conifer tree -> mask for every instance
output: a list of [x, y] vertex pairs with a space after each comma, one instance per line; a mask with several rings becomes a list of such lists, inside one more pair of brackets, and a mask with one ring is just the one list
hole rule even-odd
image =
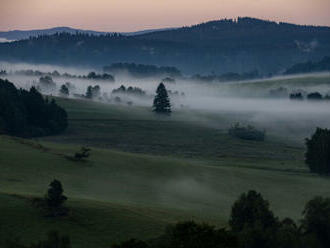
[[307, 150], [305, 154], [305, 161], [308, 166], [313, 173], [323, 174], [330, 175], [330, 130], [328, 129], [317, 128], [315, 132], [310, 139], [306, 139]]
[[167, 91], [164, 84], [162, 83], [160, 83], [156, 91], [156, 95], [153, 102], [153, 111], [157, 113], [170, 114], [171, 112], [171, 106]]
[[46, 197], [46, 202], [52, 216], [64, 215], [66, 214], [66, 210], [67, 209], [63, 208], [63, 204], [67, 199], [67, 198], [63, 193], [64, 191], [62, 185], [60, 181], [55, 179], [50, 183], [48, 191]]

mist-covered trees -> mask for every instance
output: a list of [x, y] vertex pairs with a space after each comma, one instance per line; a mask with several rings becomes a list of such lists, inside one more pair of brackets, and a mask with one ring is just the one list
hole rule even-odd
[[49, 211], [52, 216], [65, 215], [67, 211], [67, 209], [63, 207], [64, 202], [68, 199], [67, 198], [63, 193], [64, 191], [61, 182], [58, 180], [54, 179], [50, 184], [47, 192], [46, 199], [46, 203]]
[[156, 95], [153, 102], [153, 111], [157, 113], [168, 114], [172, 113], [171, 112], [171, 106], [167, 91], [164, 84], [162, 83], [160, 83], [156, 91]]
[[305, 154], [305, 162], [310, 167], [311, 172], [328, 175], [330, 172], [330, 130], [328, 129], [317, 128], [315, 132], [311, 137], [306, 139], [306, 144], [307, 150]]
[[66, 84], [62, 84], [64, 85], [61, 85], [61, 87], [59, 91], [60, 95], [65, 97], [69, 96], [69, 89], [67, 85]]
[[242, 126], [240, 123], [236, 123], [236, 124], [229, 128], [228, 132], [231, 136], [242, 139], [247, 140], [264, 141], [266, 134], [267, 133], [263, 130], [259, 130], [254, 127], [250, 125], [246, 126]]
[[38, 136], [57, 134], [65, 130], [68, 124], [67, 119], [67, 114], [65, 110], [56, 104], [54, 98], [50, 101], [46, 98], [45, 100], [40, 93], [33, 87], [28, 91], [22, 89], [18, 90], [16, 88], [13, 84], [6, 80], [0, 80], [0, 132], [12, 135], [25, 137]]
[[86, 78], [88, 79], [99, 80], [101, 80], [113, 82], [115, 81], [115, 78], [111, 75], [106, 73], [100, 74], [96, 74], [95, 72], [92, 72], [88, 73], [88, 74]]
[[112, 94], [118, 94], [140, 96], [145, 96], [146, 94], [146, 92], [140, 88], [138, 87], [134, 87], [130, 86], [126, 88], [124, 85], [121, 85], [119, 88], [115, 89], [112, 90]]
[[291, 93], [289, 97], [290, 97], [291, 100], [304, 100], [304, 98], [301, 92], [296, 92], [298, 93]]
[[56, 83], [54, 82], [52, 77], [47, 75], [46, 76], [40, 77], [39, 80], [39, 84], [41, 88], [49, 90], [52, 90], [56, 88]]
[[86, 94], [86, 98], [91, 99], [95, 98], [99, 98], [101, 95], [100, 86], [98, 85], [94, 86], [88, 86], [87, 89]]

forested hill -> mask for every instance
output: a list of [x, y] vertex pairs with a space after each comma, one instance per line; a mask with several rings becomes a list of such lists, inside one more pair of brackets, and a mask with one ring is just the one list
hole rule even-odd
[[311, 60], [316, 61], [330, 54], [330, 27], [305, 26], [283, 23], [279, 23], [249, 18], [239, 18], [235, 20], [223, 20], [204, 23], [189, 27], [185, 27], [173, 30], [162, 31], [128, 37], [120, 35], [107, 35], [95, 36], [84, 34], [57, 34], [49, 36], [45, 36], [9, 43], [0, 44], [0, 54], [1, 60], [19, 61], [28, 62], [79, 65], [77, 64], [102, 66], [117, 62], [131, 62], [145, 64], [153, 64], [161, 66], [175, 66], [185, 73], [196, 73], [207, 74], [213, 72], [217, 73], [234, 72], [242, 73], [257, 70], [262, 74], [281, 72], [294, 64]]

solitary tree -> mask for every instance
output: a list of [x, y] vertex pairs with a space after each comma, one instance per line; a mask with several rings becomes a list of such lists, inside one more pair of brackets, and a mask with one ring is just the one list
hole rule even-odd
[[167, 91], [164, 84], [162, 83], [160, 83], [156, 91], [156, 95], [153, 102], [153, 111], [157, 113], [170, 114], [171, 112], [171, 106]]
[[305, 154], [305, 161], [306, 163], [309, 167], [311, 171], [316, 173], [323, 174], [329, 174], [330, 172], [330, 130], [327, 129], [317, 128], [315, 132], [310, 139], [306, 139], [306, 142], [307, 150]]
[[55, 179], [50, 183], [48, 191], [46, 197], [46, 202], [49, 209], [52, 213], [52, 215], [61, 215], [65, 213], [64, 211], [63, 204], [67, 199], [67, 197], [63, 195], [64, 190], [60, 181]]
[[269, 204], [268, 201], [264, 200], [261, 194], [252, 190], [247, 193], [242, 194], [238, 200], [234, 204], [232, 207], [230, 220], [229, 223], [233, 231], [238, 232], [242, 231], [246, 228], [253, 228], [257, 227], [263, 229], [274, 227], [277, 222], [277, 220], [274, 216], [272, 212], [269, 208]]
[[68, 87], [64, 84], [63, 84], [60, 89], [59, 92], [62, 96], [69, 96], [69, 91]]

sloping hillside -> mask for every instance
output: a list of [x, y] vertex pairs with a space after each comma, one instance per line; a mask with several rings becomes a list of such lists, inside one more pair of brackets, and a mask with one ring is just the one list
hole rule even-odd
[[326, 55], [330, 55], [330, 27], [301, 26], [290, 24], [272, 22], [249, 18], [240, 18], [236, 21], [230, 20], [214, 21], [190, 27], [149, 33], [135, 36], [109, 35], [92, 36], [84, 34], [58, 34], [9, 43], [0, 44], [0, 55], [3, 60], [72, 65], [92, 65], [102, 66], [117, 62], [133, 62], [137, 63], [176, 66], [185, 73], [203, 73], [245, 72], [257, 70], [262, 74], [281, 72], [293, 64], [310, 60], [317, 60], [322, 58]]

